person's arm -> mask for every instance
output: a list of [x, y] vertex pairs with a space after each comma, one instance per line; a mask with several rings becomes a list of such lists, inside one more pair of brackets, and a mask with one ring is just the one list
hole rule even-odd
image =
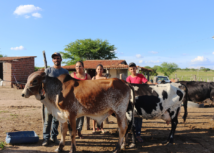
[[50, 68], [46, 68], [44, 72], [45, 72], [46, 75], [49, 75], [50, 71], [49, 72]]
[[149, 81], [145, 82], [148, 84], [154, 84]]
[[74, 72], [69, 75], [72, 77], [74, 77]]
[[91, 80], [91, 77], [88, 73], [87, 76], [87, 80]]
[[126, 82], [131, 83], [129, 76], [126, 78]]
[[143, 84], [147, 84], [147, 82], [149, 82], [143, 74], [138, 74], [138, 77], [140, 77]]
[[95, 80], [95, 77], [94, 77], [90, 80]]

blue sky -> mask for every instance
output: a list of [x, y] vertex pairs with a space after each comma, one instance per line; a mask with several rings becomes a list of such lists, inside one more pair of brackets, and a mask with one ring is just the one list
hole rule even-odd
[[202, 66], [214, 69], [214, 39], [211, 38], [214, 36], [214, 1], [210, 0], [203, 1], [201, 0], [181, 0], [177, 1], [167, 0], [151, 0], [149, 1], [143, 0], [65, 0], [61, 1], [45, 0], [9, 0], [5, 1], [0, 1], [0, 54], [11, 56], [38, 56], [35, 59], [35, 66], [44, 66], [42, 51], [45, 50], [48, 62], [48, 65], [52, 66], [51, 55], [52, 53], [64, 50], [65, 45], [78, 39], [88, 39], [86, 38], [108, 40], [110, 44], [115, 45], [117, 49], [116, 52], [117, 59], [124, 59], [128, 62], [134, 62], [138, 65], [145, 66], [150, 66], [159, 65], [163, 62], [175, 62], [180, 68], [191, 67], [197, 68]]

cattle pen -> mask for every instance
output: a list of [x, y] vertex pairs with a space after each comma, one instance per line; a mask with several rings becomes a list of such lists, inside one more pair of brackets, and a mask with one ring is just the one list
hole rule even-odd
[[[175, 152], [214, 152], [214, 146], [213, 148], [214, 138], [213, 112], [214, 108], [190, 108], [186, 123], [184, 124], [181, 116], [183, 115], [183, 107], [179, 118], [179, 122], [176, 130], [174, 144], [170, 146], [167, 146], [163, 143], [169, 135], [170, 125], [167, 126], [165, 122], [161, 120], [143, 120], [143, 126], [141, 135], [144, 141], [143, 143], [137, 142], [137, 147], [132, 149], [127, 149], [121, 152], [133, 153], [134, 152], [138, 153], [143, 152], [158, 152], [162, 153]], [[18, 90], [13, 88], [1, 87], [0, 89], [1, 95], [0, 102], [1, 106], [0, 111], [0, 142], [4, 143], [7, 132], [24, 131], [29, 131], [34, 130], [39, 136], [39, 142], [35, 144], [30, 144], [10, 145], [4, 144], [4, 149], [0, 152], [5, 153], [52, 153], [56, 147], [54, 144], [50, 143], [49, 147], [42, 146], [42, 132], [41, 103], [33, 97], [26, 99], [22, 98], [21, 95], [22, 90]], [[77, 153], [110, 153], [115, 147], [118, 140], [118, 131], [115, 117], [109, 117], [109, 120], [115, 122], [110, 124], [104, 124], [104, 129], [109, 132], [105, 134], [98, 133], [94, 135], [91, 130], [83, 130], [82, 133], [85, 139], [76, 139], [77, 143]], [[66, 138], [65, 152], [68, 152], [70, 148], [70, 139], [68, 135]], [[60, 139], [60, 133], [57, 138]]]

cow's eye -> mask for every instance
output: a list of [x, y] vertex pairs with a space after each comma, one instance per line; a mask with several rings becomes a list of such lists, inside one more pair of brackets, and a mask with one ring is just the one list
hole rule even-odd
[[35, 80], [31, 83], [36, 84], [37, 82], [37, 80]]

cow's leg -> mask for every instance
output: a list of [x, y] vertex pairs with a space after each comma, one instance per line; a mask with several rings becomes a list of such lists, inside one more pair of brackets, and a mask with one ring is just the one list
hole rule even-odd
[[180, 106], [179, 109], [178, 107], [175, 115], [173, 119], [171, 117], [171, 129], [168, 139], [168, 144], [167, 145], [173, 144], [174, 136], [175, 132], [178, 122], [178, 115], [180, 110]]
[[184, 113], [183, 118], [184, 122], [185, 122], [188, 114], [187, 109], [188, 99], [187, 101], [187, 96], [186, 94], [183, 100]]
[[[129, 146], [129, 148], [134, 148], [136, 145], [136, 137], [134, 129], [135, 129], [134, 126], [134, 121], [132, 117], [132, 114], [130, 114], [126, 113], [126, 116], [128, 120], [128, 127], [126, 131], [125, 138], [126, 136], [126, 140], [128, 140], [128, 133], [130, 130], [132, 138], [132, 142]], [[125, 149], [126, 143], [128, 141], [123, 141], [126, 142], [122, 144], [124, 145], [121, 146], [121, 149]]]
[[[121, 113], [119, 113], [115, 116], [117, 116], [117, 121], [119, 129], [119, 139], [118, 144], [116, 148], [113, 152], [114, 153], [118, 153], [120, 151], [122, 143], [123, 143], [123, 140], [126, 133], [127, 127], [126, 115]], [[126, 141], [125, 139], [124, 141]]]
[[68, 126], [66, 121], [65, 123], [61, 123], [61, 127], [60, 125], [61, 129], [61, 140], [59, 144], [59, 146], [56, 150], [56, 152], [60, 152], [63, 151], [63, 148], [65, 144], [65, 138], [67, 133], [68, 127], [67, 129]]
[[70, 126], [72, 131], [69, 130], [71, 137], [71, 148], [70, 153], [72, 153], [76, 152], [76, 144], [75, 140], [76, 132], [76, 121], [75, 117], [70, 117], [69, 122], [70, 122]]
[[134, 129], [135, 129], [134, 125], [132, 123], [131, 132], [132, 138], [132, 142], [129, 146], [129, 148], [134, 148], [136, 145], [136, 137]]

